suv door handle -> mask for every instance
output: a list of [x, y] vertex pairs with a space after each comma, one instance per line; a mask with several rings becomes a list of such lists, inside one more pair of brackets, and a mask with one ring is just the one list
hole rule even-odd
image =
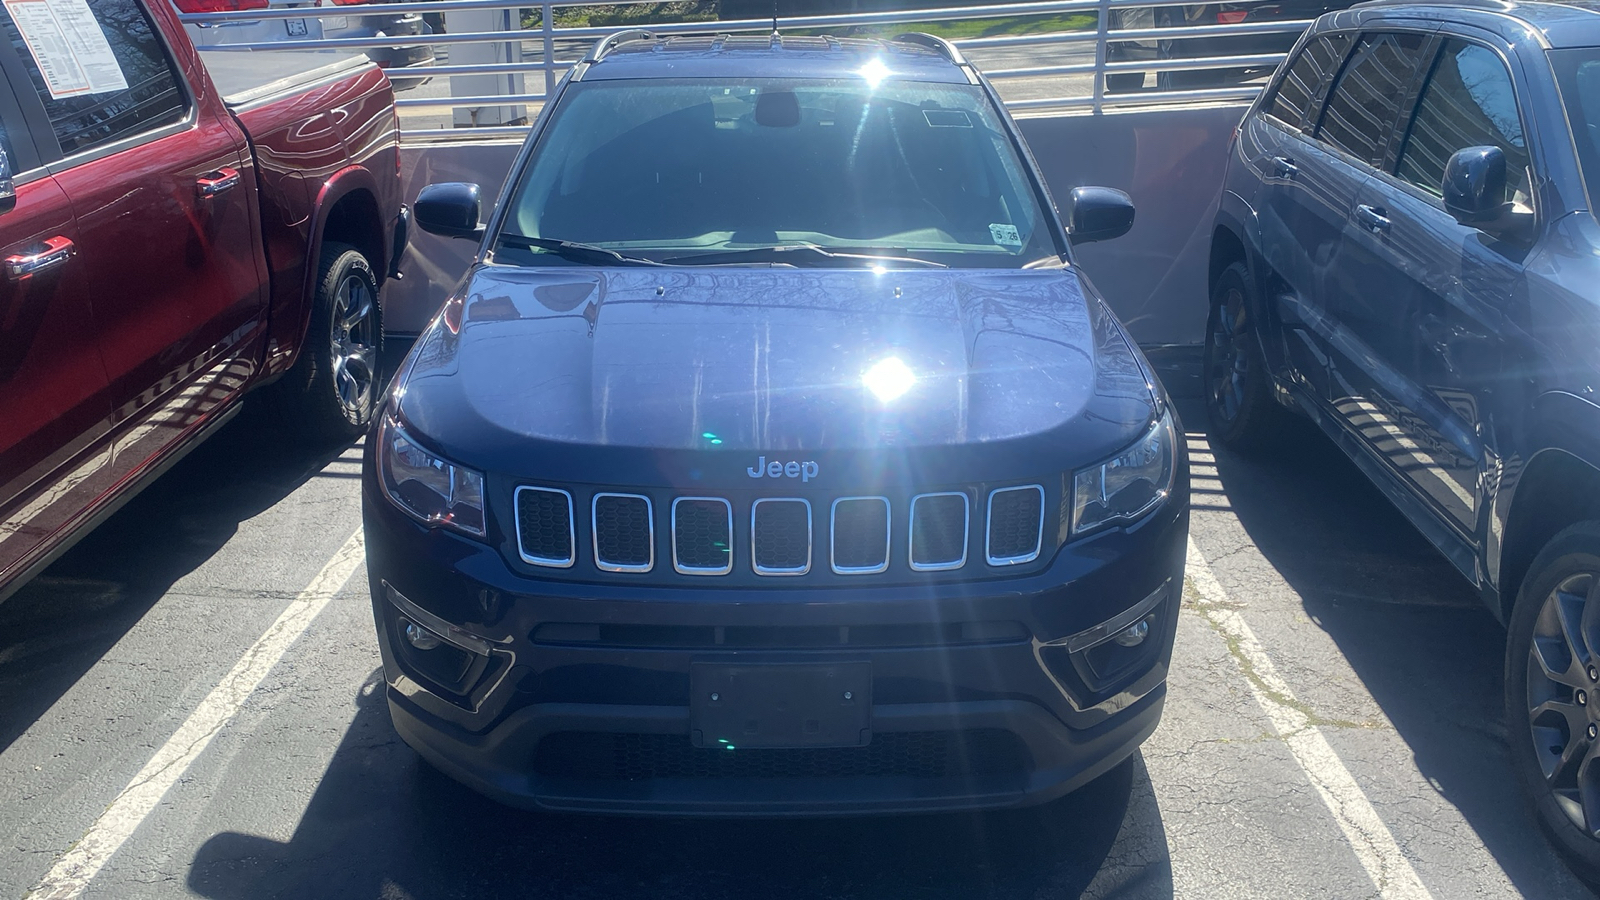
[[1389, 231], [1391, 223], [1384, 209], [1363, 204], [1356, 207], [1355, 216], [1358, 222], [1363, 226], [1374, 233], [1384, 233]]
[[1279, 177], [1288, 178], [1293, 178], [1299, 171], [1297, 166], [1291, 158], [1280, 156], [1272, 157], [1272, 162], [1274, 171]]
[[9, 281], [24, 281], [34, 275], [64, 264], [75, 252], [75, 245], [71, 240], [63, 236], [56, 236], [45, 240], [29, 253], [8, 256], [4, 260], [4, 265]]
[[203, 198], [213, 197], [231, 189], [239, 183], [241, 178], [240, 173], [235, 169], [225, 167], [202, 176], [197, 181], [197, 188], [199, 195]]

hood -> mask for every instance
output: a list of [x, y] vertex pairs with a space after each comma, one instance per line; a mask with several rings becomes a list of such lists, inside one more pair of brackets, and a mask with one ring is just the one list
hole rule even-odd
[[417, 344], [398, 392], [401, 415], [428, 442], [467, 464], [489, 448], [526, 455], [529, 444], [728, 453], [788, 460], [846, 451], [989, 446], [1056, 434], [1077, 425], [1092, 452], [1116, 449], [1149, 421], [1153, 400], [1147, 375], [1113, 319], [1074, 269], [889, 271], [770, 268], [520, 268], [481, 266]]

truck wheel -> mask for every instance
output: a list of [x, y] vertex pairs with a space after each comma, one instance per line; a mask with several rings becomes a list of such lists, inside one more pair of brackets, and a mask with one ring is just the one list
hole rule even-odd
[[1118, 72], [1105, 74], [1105, 84], [1107, 93], [1126, 93], [1141, 90], [1145, 80], [1145, 72]]
[[295, 415], [316, 438], [351, 440], [362, 434], [370, 423], [383, 388], [379, 367], [382, 349], [382, 324], [377, 285], [369, 262], [355, 247], [330, 241], [324, 245], [306, 340], [296, 363], [281, 384]]
[[1249, 319], [1250, 311], [1257, 306], [1249, 301], [1251, 294], [1245, 263], [1239, 261], [1228, 266], [1213, 283], [1203, 362], [1205, 398], [1212, 435], [1231, 449], [1246, 453], [1267, 448], [1279, 434], [1285, 413], [1273, 397], [1257, 335]]
[[1577, 523], [1557, 534], [1536, 557], [1524, 579], [1510, 621], [1504, 681], [1508, 738], [1513, 765], [1529, 796], [1542, 827], [1574, 872], [1594, 887], [1600, 884], [1600, 521]]

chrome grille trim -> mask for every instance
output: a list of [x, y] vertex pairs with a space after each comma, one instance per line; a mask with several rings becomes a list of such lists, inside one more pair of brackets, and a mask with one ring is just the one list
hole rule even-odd
[[[830, 508], [830, 565], [833, 572], [842, 575], [854, 575], [879, 574], [887, 571], [891, 554], [892, 528], [891, 504], [886, 496], [853, 496], [838, 498], [833, 501]], [[881, 564], [869, 567], [844, 567], [837, 564], [837, 551], [835, 543], [837, 532], [837, 517], [839, 504], [847, 502], [873, 502], [880, 502], [883, 506], [885, 526], [884, 556]]]
[[[814, 552], [814, 526], [810, 502], [802, 498], [761, 498], [754, 501], [751, 508], [751, 553], [752, 567], [756, 574], [766, 576], [795, 576], [807, 574], [811, 568]], [[757, 512], [764, 503], [799, 503], [804, 506], [806, 514], [806, 563], [799, 567], [766, 567], [761, 565], [757, 557]]]
[[[734, 554], [733, 550], [732, 511], [730, 502], [723, 498], [704, 496], [687, 496], [674, 498], [671, 509], [671, 532], [674, 570], [681, 574], [692, 575], [726, 575], [732, 571]], [[678, 543], [678, 508], [680, 504], [689, 501], [707, 502], [720, 504], [726, 509], [726, 524], [729, 546], [726, 565], [722, 567], [708, 567], [686, 566], [680, 563]]]
[[[1038, 558], [1041, 550], [1045, 495], [1042, 485], [1033, 484], [999, 489], [990, 492], [987, 503], [986, 515], [985, 548], [986, 562], [992, 566], [1006, 566], [1026, 563]], [[1036, 491], [1039, 498], [1039, 515], [1033, 550], [1026, 554], [1007, 557], [995, 557], [992, 551], [992, 541], [995, 524], [993, 513], [995, 497], [1001, 494], [1020, 491]]]
[[[648, 496], [637, 494], [610, 492], [602, 492], [594, 495], [591, 504], [591, 517], [592, 541], [596, 566], [603, 571], [621, 573], [646, 573], [653, 569], [655, 558], [653, 504]], [[646, 536], [648, 551], [648, 561], [642, 565], [632, 564], [608, 563], [602, 558], [599, 542], [600, 529], [598, 514], [599, 501], [604, 498], [638, 499], [644, 501], [647, 526]]]
[[[970, 540], [970, 499], [965, 492], [932, 492], [915, 495], [910, 502], [908, 549], [908, 563], [913, 571], [941, 571], [961, 568], [965, 564]], [[949, 496], [960, 497], [962, 501], [963, 518], [962, 529], [961, 554], [959, 559], [926, 563], [920, 563], [915, 559], [917, 511], [917, 504], [925, 499]]]
[[[576, 557], [575, 522], [572, 495], [566, 490], [525, 485], [518, 487], [514, 493], [514, 513], [519, 556], [524, 562], [534, 565], [555, 568], [568, 568], [574, 565]], [[521, 498], [524, 491], [554, 494], [564, 497], [567, 505], [569, 555], [564, 558], [541, 557], [529, 554], [523, 545]]]

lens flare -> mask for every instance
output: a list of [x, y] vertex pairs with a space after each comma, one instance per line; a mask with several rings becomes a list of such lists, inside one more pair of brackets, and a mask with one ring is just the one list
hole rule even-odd
[[889, 357], [878, 362], [865, 372], [862, 379], [864, 384], [881, 402], [888, 403], [907, 393], [916, 384], [916, 376], [908, 366], [897, 357]]
[[887, 75], [891, 72], [879, 58], [873, 58], [860, 68], [857, 73], [861, 77], [868, 83], [869, 87], [876, 88]]

